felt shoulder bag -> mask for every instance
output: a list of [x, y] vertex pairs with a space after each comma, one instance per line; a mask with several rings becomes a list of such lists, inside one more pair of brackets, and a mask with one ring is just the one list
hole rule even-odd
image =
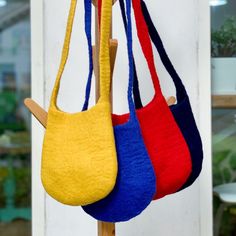
[[[126, 221], [140, 214], [151, 202], [156, 191], [155, 174], [141, 135], [140, 127], [136, 115], [132, 95], [133, 76], [132, 51], [132, 40], [131, 17], [131, 0], [126, 0], [127, 17], [128, 21], [127, 34], [129, 65], [128, 101], [130, 113], [128, 118], [124, 123], [114, 126], [114, 129], [116, 145], [118, 161], [118, 173], [116, 185], [111, 193], [105, 198], [98, 202], [83, 207], [84, 211], [96, 219], [107, 222], [117, 222]], [[111, 10], [110, 5], [111, 0], [102, 0], [101, 27], [105, 27], [110, 28], [110, 24], [109, 24], [103, 20], [108, 18], [107, 14], [108, 8], [106, 3], [109, 2], [109, 11]]]
[[[148, 64], [155, 90], [155, 95], [152, 101], [144, 107], [136, 111], [145, 143], [155, 171], [156, 177], [156, 187], [157, 191], [153, 199], [158, 199], [166, 195], [174, 193], [180, 189], [186, 181], [190, 175], [192, 166], [189, 149], [181, 132], [171, 112], [166, 103], [165, 99], [162, 94], [157, 74], [155, 68], [150, 38], [148, 34], [148, 29], [142, 14], [141, 5], [140, 0], [132, 0], [136, 22], [137, 31], [141, 44], [142, 49]], [[116, 122], [119, 123], [127, 119], [127, 115], [116, 117]]]
[[77, 0], [71, 0], [70, 12], [68, 19], [65, 39], [62, 54], [60, 66], [52, 94], [48, 115], [47, 127], [45, 133], [42, 156], [42, 170], [41, 172], [42, 182], [47, 193], [59, 202], [70, 205], [84, 205], [93, 203], [107, 196], [111, 191], [115, 184], [117, 173], [117, 160], [111, 116], [110, 91], [110, 75], [109, 52], [108, 44], [109, 30], [102, 29], [100, 34], [104, 35], [101, 41], [100, 60], [100, 97], [98, 103], [89, 110], [72, 114], [61, 111], [57, 105], [57, 97], [61, 79], [68, 56], [73, 22], [76, 8]]
[[[181, 188], [181, 190], [191, 185], [196, 180], [200, 173], [202, 168], [203, 156], [202, 142], [192, 111], [188, 95], [186, 90], [179, 76], [169, 58], [166, 52], [161, 39], [153, 23], [144, 0], [141, 1], [142, 11], [143, 15], [147, 24], [150, 37], [156, 48], [159, 54], [161, 60], [166, 69], [173, 81], [176, 89], [177, 100], [177, 104], [171, 106], [170, 109], [182, 133], [189, 148], [191, 156], [192, 164], [192, 171], [189, 177], [186, 182]], [[138, 84], [137, 75], [136, 73], [133, 73], [137, 76], [134, 76], [134, 98], [138, 107], [142, 106]], [[125, 14], [124, 4], [121, 4], [122, 15]], [[123, 16], [124, 23], [126, 26], [126, 21]], [[120, 1], [123, 2], [123, 0]]]

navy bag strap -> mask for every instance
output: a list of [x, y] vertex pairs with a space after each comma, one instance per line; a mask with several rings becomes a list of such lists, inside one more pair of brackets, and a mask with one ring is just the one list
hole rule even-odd
[[91, 85], [93, 72], [93, 62], [92, 43], [91, 30], [92, 12], [92, 4], [91, 0], [84, 0], [84, 6], [85, 14], [84, 18], [85, 24], [85, 31], [87, 40], [89, 59], [89, 71], [87, 83], [86, 87], [85, 100], [82, 111], [83, 110], [84, 111], [88, 109], [89, 100], [90, 96]]
[[131, 12], [131, 2], [130, 0], [126, 0], [127, 7], [126, 12], [127, 10], [127, 19], [128, 23], [126, 32], [127, 42], [128, 59], [129, 63], [129, 73], [128, 92], [128, 100], [130, 115], [130, 119], [131, 123], [133, 121], [137, 122], [137, 119], [135, 106], [133, 98], [133, 93], [134, 75], [134, 65], [132, 41], [132, 31]]
[[[179, 102], [183, 100], [187, 95], [186, 89], [185, 88], [179, 76], [174, 67], [167, 54], [159, 34], [158, 33], [152, 21], [151, 17], [149, 13], [146, 5], [144, 1], [142, 0], [141, 1], [141, 5], [144, 18], [148, 27], [149, 35], [157, 50], [159, 54], [161, 60], [167, 71], [171, 77], [175, 85], [176, 89], [177, 101]], [[141, 100], [140, 97], [138, 82], [135, 81], [136, 79], [137, 81], [137, 77], [138, 76], [134, 77], [134, 84], [133, 91], [135, 100]], [[125, 11], [124, 5], [124, 1], [123, 0], [119, 0], [120, 2], [120, 6], [122, 14], [123, 15]], [[125, 28], [127, 24], [127, 22], [126, 24], [125, 19], [123, 16], [123, 21]]]

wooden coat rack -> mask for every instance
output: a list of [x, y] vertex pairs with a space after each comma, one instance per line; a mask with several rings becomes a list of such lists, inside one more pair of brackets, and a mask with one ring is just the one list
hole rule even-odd
[[[92, 0], [93, 4], [95, 8], [95, 44], [93, 47], [93, 58], [94, 70], [96, 81], [96, 100], [98, 100], [99, 96], [99, 44], [100, 46], [99, 41], [98, 12], [97, 1], [99, 0]], [[41, 107], [33, 100], [27, 97], [24, 101], [25, 106], [26, 106], [36, 119], [46, 128], [47, 122], [47, 112]], [[115, 236], [115, 224], [111, 223], [104, 222], [98, 221], [98, 236]], [[112, 22], [111, 25], [110, 46], [110, 57], [111, 73], [111, 77], [112, 77], [114, 69], [115, 62], [118, 45], [118, 41], [114, 39], [112, 39]], [[166, 100], [168, 105], [173, 105], [176, 101], [175, 97], [170, 97]], [[117, 0], [113, 0], [114, 5]]]

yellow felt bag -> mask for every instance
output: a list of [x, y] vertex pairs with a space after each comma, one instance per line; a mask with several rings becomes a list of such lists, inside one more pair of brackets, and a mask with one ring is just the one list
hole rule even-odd
[[[77, 0], [71, 0], [70, 12], [69, 14], [65, 39], [60, 66], [52, 94], [48, 115], [47, 126], [44, 139], [42, 158], [42, 166], [41, 175], [43, 186], [49, 195], [61, 203], [75, 206], [91, 204], [107, 196], [112, 190], [115, 184], [117, 173], [117, 159], [111, 117], [110, 90], [110, 64], [108, 38], [109, 40], [109, 27], [101, 29], [100, 56], [100, 98], [96, 105], [86, 111], [76, 113], [72, 114], [61, 111], [57, 105], [57, 97], [61, 79], [68, 56], [73, 23], [76, 8]], [[111, 13], [111, 0], [106, 0], [106, 10]], [[111, 16], [105, 19], [110, 22]]]

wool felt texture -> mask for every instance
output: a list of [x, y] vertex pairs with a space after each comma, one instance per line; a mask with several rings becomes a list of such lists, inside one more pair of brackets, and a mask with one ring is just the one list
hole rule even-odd
[[[158, 199], [170, 194], [177, 192], [186, 182], [191, 172], [192, 164], [189, 150], [181, 131], [176, 123], [174, 118], [167, 105], [165, 99], [162, 94], [158, 78], [155, 67], [151, 43], [148, 33], [148, 29], [142, 13], [141, 4], [139, 0], [133, 0], [133, 6], [136, 20], [137, 30], [143, 52], [148, 64], [155, 90], [155, 96], [149, 104], [137, 110], [136, 111], [141, 128], [143, 138], [154, 168], [156, 177], [156, 187], [157, 191], [153, 199]], [[113, 114], [112, 117], [113, 125], [118, 125], [128, 121], [129, 117], [129, 114], [117, 115]], [[122, 11], [122, 16], [124, 19], [124, 15]], [[123, 4], [121, 0], [119, 4]]]
[[[161, 39], [153, 23], [144, 0], [141, 1], [142, 11], [143, 15], [147, 24], [150, 37], [156, 48], [159, 54], [161, 60], [166, 69], [173, 81], [176, 89], [177, 99], [177, 104], [171, 106], [170, 108], [173, 115], [188, 145], [190, 151], [192, 163], [192, 171], [189, 177], [186, 182], [181, 188], [182, 189], [190, 186], [196, 180], [200, 173], [202, 168], [203, 156], [202, 141], [194, 118], [189, 99], [187, 92], [179, 76], [169, 58], [164, 47]], [[139, 105], [141, 100], [139, 91], [138, 82], [134, 83], [134, 99], [138, 101]], [[125, 14], [124, 1], [120, 0], [121, 4], [120, 3], [122, 14], [123, 15]], [[126, 28], [127, 23], [125, 17], [123, 17], [123, 21]], [[134, 81], [138, 79], [134, 76]]]
[[[142, 12], [140, 0], [132, 0], [136, 22], [137, 31], [141, 44], [142, 49], [148, 64], [155, 91], [155, 95], [153, 99], [149, 104], [142, 108], [137, 110], [137, 114], [145, 144], [152, 162], [156, 176], [156, 187], [157, 191], [153, 199], [158, 199], [170, 194], [174, 193], [180, 189], [187, 180], [191, 172], [192, 166], [189, 149], [181, 132], [170, 110], [167, 105], [161, 90], [154, 63], [151, 42], [148, 34], [148, 30]], [[113, 123], [118, 124], [123, 122], [128, 119], [128, 114], [120, 116], [113, 116]]]
[[[65, 204], [76, 206], [90, 204], [106, 197], [112, 190], [115, 184], [117, 175], [117, 160], [111, 116], [110, 91], [110, 79], [109, 48], [108, 41], [110, 33], [110, 29], [101, 27], [100, 56], [100, 97], [98, 103], [89, 110], [72, 114], [61, 111], [57, 106], [57, 97], [61, 79], [68, 56], [73, 23], [76, 8], [77, 0], [71, 0], [70, 10], [68, 18], [66, 34], [61, 59], [60, 66], [53, 90], [48, 115], [47, 126], [45, 134], [42, 155], [42, 165], [41, 176], [43, 185], [48, 194], [58, 201]], [[107, 16], [103, 21], [110, 22], [109, 9]], [[108, 3], [107, 10], [110, 7]]]
[[[95, 218], [95, 219], [107, 222], [116, 222], [127, 221], [141, 213], [149, 204], [151, 202], [156, 191], [155, 175], [154, 170], [143, 141], [138, 121], [135, 113], [135, 109], [132, 97], [133, 73], [132, 40], [131, 15], [131, 0], [126, 0], [128, 25], [126, 34], [127, 38], [127, 43], [129, 63], [128, 103], [129, 103], [130, 116], [127, 122], [119, 125], [114, 126], [116, 145], [118, 160], [118, 173], [116, 185], [111, 193], [103, 200], [87, 206], [83, 206], [83, 208], [87, 213]], [[107, 16], [103, 9], [101, 13], [101, 25], [102, 27], [105, 23], [102, 19]], [[102, 0], [102, 5], [108, 0]], [[110, 27], [110, 24], [106, 24], [106, 27]]]

